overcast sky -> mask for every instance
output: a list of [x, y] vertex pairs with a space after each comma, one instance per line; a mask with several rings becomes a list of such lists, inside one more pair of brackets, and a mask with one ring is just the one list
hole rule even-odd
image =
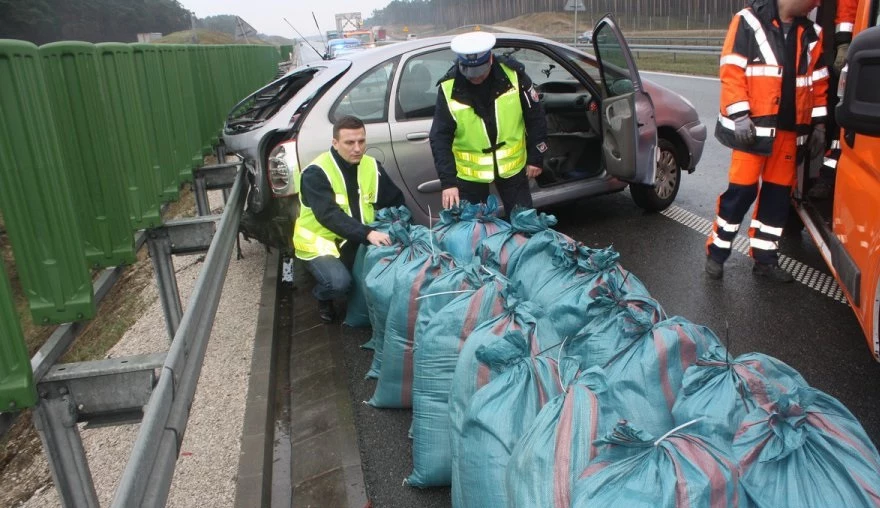
[[292, 38], [297, 36], [284, 20], [285, 17], [302, 35], [313, 35], [318, 33], [312, 18], [313, 11], [323, 32], [335, 28], [335, 13], [360, 12], [364, 20], [370, 16], [373, 10], [387, 6], [390, 0], [223, 0], [177, 0], [184, 8], [195, 12], [197, 17], [203, 18], [207, 16], [225, 14], [238, 15], [261, 33]]

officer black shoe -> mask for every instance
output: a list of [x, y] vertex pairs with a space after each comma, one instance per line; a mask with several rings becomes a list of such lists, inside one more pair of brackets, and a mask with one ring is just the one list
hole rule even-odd
[[335, 320], [336, 316], [334, 306], [332, 300], [318, 300], [319, 312], [319, 316], [322, 321], [326, 324], [330, 324]]
[[772, 264], [758, 263], [756, 262], [753, 268], [753, 274], [775, 282], [788, 283], [793, 282], [794, 280], [793, 276], [788, 272], [776, 264]]
[[709, 277], [716, 280], [721, 279], [723, 275], [723, 264], [715, 260], [710, 256], [707, 256], [706, 260], [705, 269], [706, 272]]

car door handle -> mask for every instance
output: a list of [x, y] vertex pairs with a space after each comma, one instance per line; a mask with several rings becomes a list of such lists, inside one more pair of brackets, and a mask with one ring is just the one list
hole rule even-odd
[[421, 141], [425, 140], [429, 138], [429, 132], [414, 132], [406, 134], [406, 139], [410, 141]]
[[417, 188], [418, 191], [424, 193], [430, 193], [439, 192], [442, 190], [440, 180], [438, 179], [421, 183]]

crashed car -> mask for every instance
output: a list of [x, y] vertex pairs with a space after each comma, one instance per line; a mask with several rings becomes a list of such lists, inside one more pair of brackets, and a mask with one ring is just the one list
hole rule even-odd
[[[426, 225], [439, 214], [441, 189], [428, 141], [437, 95], [438, 81], [450, 68], [456, 58], [450, 49], [450, 35], [401, 42], [302, 66], [247, 97], [232, 110], [223, 129], [225, 148], [242, 156], [253, 180], [246, 215], [266, 221], [294, 207], [294, 175], [330, 146], [334, 119], [354, 114], [366, 123], [368, 154], [379, 160], [404, 194], [415, 221]], [[641, 78], [625, 40], [612, 17], [605, 17], [596, 24], [592, 39], [595, 56], [563, 44], [530, 35], [498, 33], [494, 54], [510, 56], [524, 65], [541, 98], [547, 118], [548, 138], [542, 174], [530, 183], [534, 203], [537, 208], [628, 189], [635, 203], [646, 210], [659, 211], [671, 205], [678, 193], [683, 172], [693, 172], [701, 157], [707, 132], [692, 104], [681, 95]]]

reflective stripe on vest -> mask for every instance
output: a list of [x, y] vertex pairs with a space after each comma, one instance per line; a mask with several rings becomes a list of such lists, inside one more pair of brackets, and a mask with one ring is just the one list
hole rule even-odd
[[527, 156], [525, 140], [525, 128], [522, 107], [519, 97], [519, 84], [516, 72], [503, 64], [499, 64], [511, 83], [512, 88], [495, 99], [495, 117], [497, 129], [497, 143], [501, 146], [492, 153], [483, 151], [491, 146], [485, 124], [470, 105], [460, 103], [452, 98], [453, 79], [444, 81], [441, 86], [451, 114], [457, 125], [452, 147], [458, 177], [463, 180], [486, 183], [494, 181], [496, 162], [498, 169], [498, 175], [502, 178], [508, 178], [516, 174], [525, 167]]
[[[300, 195], [301, 210], [294, 227], [293, 240], [296, 258], [309, 260], [319, 256], [330, 255], [338, 258], [340, 254], [338, 248], [345, 240], [318, 222], [312, 210], [303, 203]], [[359, 164], [357, 176], [359, 192], [359, 206], [362, 223], [368, 224], [374, 221], [374, 204], [377, 198], [379, 177], [378, 165], [375, 159], [365, 155]], [[330, 182], [336, 204], [348, 215], [352, 216], [344, 177], [341, 170], [330, 152], [325, 152], [310, 163], [322, 169]]]

